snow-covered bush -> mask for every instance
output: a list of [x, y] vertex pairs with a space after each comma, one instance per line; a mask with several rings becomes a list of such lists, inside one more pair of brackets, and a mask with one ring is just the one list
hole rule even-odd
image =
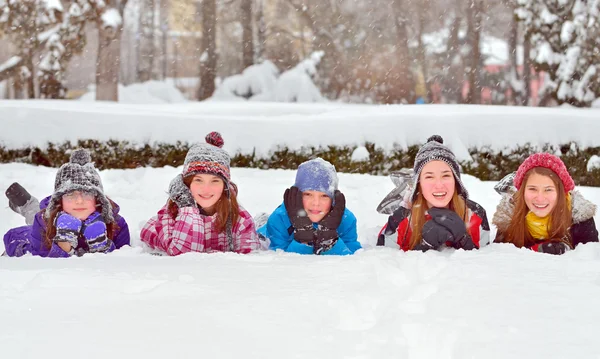
[[[268, 169], [297, 169], [298, 164], [315, 157], [321, 157], [335, 165], [338, 172], [353, 173], [366, 173], [376, 175], [386, 175], [404, 168], [412, 168], [420, 145], [413, 145], [406, 147], [396, 145], [389, 151], [371, 142], [359, 145], [329, 146], [309, 146], [292, 150], [285, 146], [281, 146], [267, 154], [239, 152], [232, 157], [232, 166]], [[72, 149], [83, 147], [90, 149], [97, 166], [101, 169], [114, 168], [181, 166], [191, 144], [184, 142], [170, 143], [158, 142], [142, 144], [116, 140], [101, 141], [89, 139], [75, 142], [49, 143], [45, 148], [33, 147], [10, 149], [0, 146], [0, 163], [20, 162], [57, 167], [66, 162]], [[575, 143], [568, 143], [558, 146], [534, 146], [527, 144], [508, 150], [493, 150], [488, 147], [470, 148], [469, 154], [473, 161], [460, 161], [462, 172], [476, 177], [482, 180], [499, 180], [509, 173], [516, 170], [525, 158], [540, 151], [555, 153], [561, 157], [576, 183], [585, 186], [600, 186], [600, 168], [594, 167], [599, 161], [592, 156], [600, 152], [600, 147], [581, 148]], [[355, 160], [361, 155], [369, 154], [369, 161]]]
[[308, 58], [302, 61], [293, 68], [280, 74], [278, 69], [272, 62], [267, 60], [260, 64], [251, 66], [244, 70], [242, 74], [234, 75], [223, 80], [216, 90], [211, 99], [216, 100], [242, 100], [288, 102], [321, 102], [326, 101], [317, 87], [313, 80], [317, 72], [317, 67], [323, 55], [322, 50], [314, 53]]

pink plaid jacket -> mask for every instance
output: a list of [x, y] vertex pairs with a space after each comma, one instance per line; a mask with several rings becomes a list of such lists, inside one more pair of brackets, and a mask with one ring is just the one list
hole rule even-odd
[[[229, 247], [226, 232], [218, 233], [216, 227], [216, 214], [212, 216], [202, 215], [197, 207], [185, 207], [180, 209], [176, 218], [172, 219], [165, 204], [158, 213], [147, 222], [141, 231], [141, 240], [153, 248], [167, 253], [172, 256], [190, 252], [227, 252]], [[247, 253], [260, 248], [260, 244], [251, 215], [240, 206], [240, 216], [237, 223], [233, 224], [232, 232], [234, 241], [234, 251], [238, 253]]]

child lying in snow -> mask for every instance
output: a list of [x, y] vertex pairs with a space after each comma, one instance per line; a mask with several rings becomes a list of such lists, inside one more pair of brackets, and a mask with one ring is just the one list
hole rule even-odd
[[130, 244], [130, 238], [127, 222], [119, 214], [119, 207], [104, 195], [100, 177], [93, 164], [88, 151], [81, 149], [73, 152], [68, 163], [62, 165], [56, 175], [54, 193], [43, 200], [39, 206], [39, 212], [32, 217], [31, 204], [38, 202], [18, 184], [14, 184], [6, 191], [13, 210], [26, 216], [26, 220], [30, 225], [11, 229], [3, 236], [7, 255], [19, 257], [27, 253], [44, 257], [68, 257], [74, 255], [80, 256], [86, 253], [106, 253]]
[[141, 240], [159, 253], [165, 253], [172, 256], [188, 252], [229, 252], [246, 253], [261, 248], [252, 217], [237, 203], [237, 190], [230, 178], [230, 158], [227, 152], [221, 148], [224, 143], [220, 134], [215, 131], [206, 136], [207, 143], [195, 145], [190, 148], [185, 158], [183, 172], [176, 175], [170, 184], [168, 202], [145, 225], [141, 232]]
[[432, 136], [420, 149], [415, 158], [413, 173], [412, 184], [405, 190], [406, 198], [389, 218], [387, 223], [380, 232], [377, 245], [384, 245], [386, 237], [397, 233], [397, 243], [403, 251], [413, 250], [426, 251], [432, 249], [437, 250], [445, 246], [468, 250], [475, 249], [489, 242], [489, 227], [485, 210], [478, 204], [468, 198], [468, 193], [461, 180], [459, 166], [453, 153], [443, 143], [443, 139], [439, 136]]
[[299, 167], [296, 176], [295, 185], [285, 191], [284, 196], [284, 201], [269, 217], [267, 223], [258, 230], [260, 236], [270, 239], [270, 248], [303, 254], [343, 255], [352, 254], [362, 247], [357, 240], [356, 218], [352, 212], [345, 207], [345, 197], [338, 189], [338, 180], [334, 165], [320, 158], [302, 163]]
[[519, 248], [524, 247], [540, 252], [559, 255], [581, 243], [598, 242], [598, 234], [594, 220], [596, 206], [587, 200], [578, 192], [574, 190], [575, 185], [564, 164], [558, 157], [548, 153], [537, 153], [529, 157], [521, 164], [516, 172], [505, 177], [495, 188], [503, 195], [492, 220], [498, 229], [495, 242], [500, 243], [512, 243]]

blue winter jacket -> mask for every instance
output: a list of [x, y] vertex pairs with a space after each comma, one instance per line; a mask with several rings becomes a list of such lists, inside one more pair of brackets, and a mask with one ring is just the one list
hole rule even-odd
[[[46, 223], [43, 217], [44, 212], [40, 211], [35, 215], [35, 219], [33, 225], [19, 227], [11, 229], [5, 234], [4, 239], [5, 248], [7, 256], [12, 256], [19, 257], [27, 253], [38, 256], [47, 257], [66, 257], [70, 256], [55, 243], [49, 249], [42, 245], [42, 241], [46, 234]], [[123, 217], [118, 215], [119, 207], [117, 204], [113, 209], [113, 215], [119, 228], [115, 235], [113, 242], [117, 249], [130, 244], [130, 235], [127, 223]], [[48, 196], [40, 202], [40, 210], [46, 209], [52, 196]]]
[[[281, 249], [287, 252], [292, 252], [302, 254], [313, 254], [313, 247], [299, 242], [294, 239], [292, 224], [287, 214], [284, 204], [280, 204], [270, 216], [266, 224], [258, 229], [259, 235], [270, 239], [270, 248], [274, 250]], [[331, 249], [322, 253], [325, 255], [347, 255], [352, 254], [357, 250], [362, 248], [357, 239], [357, 222], [356, 218], [352, 212], [346, 208], [340, 225], [337, 229], [339, 239]], [[312, 225], [316, 228], [316, 223]]]

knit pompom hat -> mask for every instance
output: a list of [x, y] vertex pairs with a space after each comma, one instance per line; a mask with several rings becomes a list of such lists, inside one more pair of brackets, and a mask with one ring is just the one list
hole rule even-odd
[[338, 179], [335, 167], [329, 162], [321, 158], [316, 158], [299, 164], [294, 185], [302, 192], [309, 190], [317, 191], [325, 193], [333, 200], [335, 191], [338, 189]]
[[57, 172], [55, 180], [54, 191], [45, 212], [47, 218], [60, 202], [64, 195], [75, 191], [79, 191], [91, 193], [95, 194], [97, 205], [102, 205], [102, 211], [101, 215], [106, 223], [114, 222], [111, 203], [103, 192], [103, 188], [100, 176], [91, 160], [91, 156], [88, 150], [84, 149], [78, 149], [72, 152], [69, 162], [62, 165]]
[[414, 170], [413, 180], [414, 186], [412, 194], [410, 198], [412, 203], [417, 199], [418, 189], [418, 185], [421, 171], [426, 164], [432, 161], [442, 161], [449, 165], [454, 176], [456, 184], [457, 191], [459, 195], [466, 199], [468, 198], [468, 192], [461, 181], [460, 174], [460, 167], [453, 152], [443, 144], [443, 138], [438, 135], [432, 135], [427, 141], [419, 150], [415, 158], [413, 172]]
[[550, 169], [557, 174], [563, 184], [565, 191], [568, 192], [574, 189], [575, 184], [566, 167], [562, 160], [558, 157], [549, 153], [537, 153], [530, 156], [519, 166], [514, 179], [514, 184], [518, 191], [521, 187], [526, 173], [530, 170], [536, 167], [542, 167]]
[[224, 141], [220, 133], [216, 132], [211, 132], [205, 137], [206, 143], [196, 144], [189, 149], [185, 159], [182, 175], [184, 178], [190, 176], [203, 173], [215, 175], [221, 177], [228, 185], [230, 180], [230, 155], [223, 149]]

